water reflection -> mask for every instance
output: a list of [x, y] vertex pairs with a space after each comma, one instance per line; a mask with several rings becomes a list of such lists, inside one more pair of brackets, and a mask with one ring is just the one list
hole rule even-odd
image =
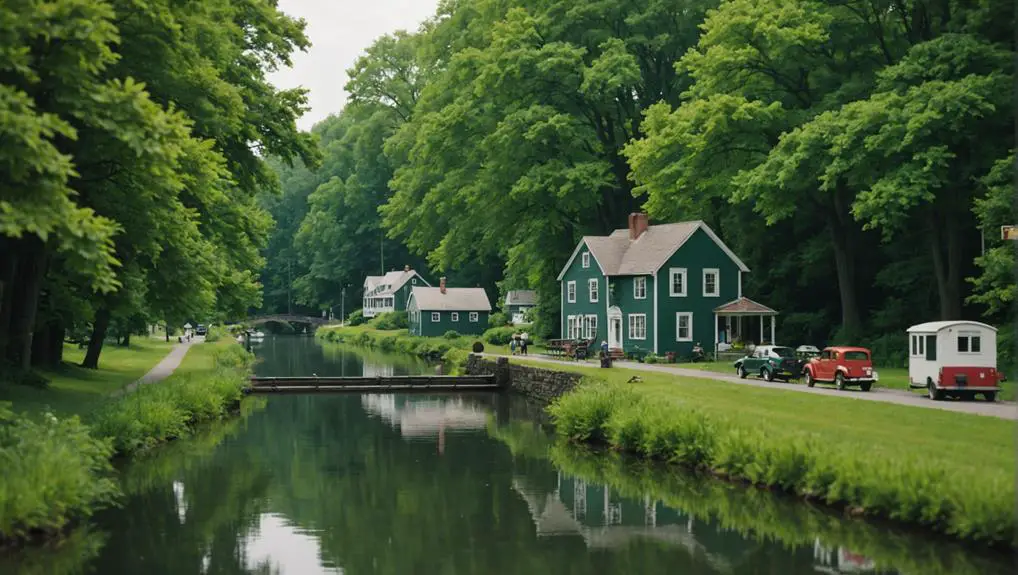
[[361, 396], [361, 404], [368, 413], [378, 416], [392, 427], [400, 430], [402, 436], [406, 438], [434, 438], [443, 439], [446, 431], [455, 432], [484, 430], [487, 426], [490, 410], [481, 407], [476, 402], [464, 397], [441, 397], [414, 395], [376, 394], [366, 394]]
[[280, 575], [338, 575], [344, 573], [343, 569], [335, 565], [322, 557], [317, 533], [306, 531], [288, 520], [285, 516], [267, 512], [259, 517], [257, 523], [246, 536], [244, 544], [247, 570], [255, 571], [268, 569]]

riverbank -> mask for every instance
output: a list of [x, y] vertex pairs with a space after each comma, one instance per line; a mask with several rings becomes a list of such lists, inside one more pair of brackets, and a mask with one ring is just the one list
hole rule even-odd
[[115, 458], [129, 456], [157, 445], [186, 435], [200, 423], [222, 418], [239, 404], [253, 361], [253, 357], [229, 339], [220, 343], [196, 345], [184, 359], [179, 370], [158, 384], [142, 386], [132, 393], [108, 399], [103, 404], [80, 415], [59, 418], [52, 413], [15, 413], [11, 408], [0, 408], [0, 465], [5, 471], [0, 486], [0, 544], [16, 544], [49, 538], [62, 532], [70, 524], [90, 516], [99, 509], [116, 504], [121, 494], [119, 484], [115, 481], [112, 462]]
[[475, 342], [480, 340], [478, 336], [462, 335], [455, 337], [423, 337], [410, 335], [406, 329], [381, 330], [368, 326], [352, 326], [321, 327], [316, 332], [315, 337], [326, 342], [339, 343], [413, 355], [431, 361], [441, 361], [454, 373], [462, 370]]

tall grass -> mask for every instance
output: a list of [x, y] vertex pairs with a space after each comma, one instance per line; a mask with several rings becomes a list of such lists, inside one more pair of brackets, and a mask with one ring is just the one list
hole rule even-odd
[[0, 467], [3, 471], [0, 481], [0, 542], [23, 539], [60, 530], [73, 518], [90, 515], [94, 510], [114, 502], [119, 493], [118, 486], [111, 476], [110, 456], [112, 452], [110, 442], [95, 438], [76, 416], [60, 420], [48, 413], [35, 417], [15, 414], [5, 405], [0, 405]]
[[688, 403], [655, 401], [633, 389], [599, 382], [586, 382], [576, 390], [558, 399], [548, 408], [559, 434], [572, 440], [606, 444], [615, 449], [651, 459], [662, 460], [759, 485], [776, 488], [860, 513], [924, 526], [962, 539], [1011, 544], [1015, 536], [1015, 480], [1007, 472], [946, 465], [943, 459], [921, 454], [889, 457], [883, 452], [870, 446], [823, 442], [814, 434], [736, 418], [704, 413]]
[[435, 361], [440, 360], [449, 365], [454, 373], [464, 368], [472, 343], [477, 340], [471, 337], [460, 337], [452, 339], [413, 336], [406, 332], [381, 331], [360, 327], [344, 327], [339, 328], [323, 328], [318, 330], [316, 336], [326, 341], [378, 349], [388, 352], [404, 353]]

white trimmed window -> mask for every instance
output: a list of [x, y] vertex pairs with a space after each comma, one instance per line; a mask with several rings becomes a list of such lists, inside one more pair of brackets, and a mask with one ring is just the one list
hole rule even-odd
[[567, 303], [576, 303], [576, 281], [568, 281], [567, 284]]
[[646, 314], [628, 314], [629, 339], [642, 340], [646, 340]]
[[583, 252], [582, 255], [582, 268], [589, 268], [590, 266], [590, 253], [588, 252]]
[[477, 312], [470, 312], [469, 315], [469, 321], [472, 322], [478, 322], [479, 317], [479, 313]]
[[459, 316], [458, 312], [451, 312], [451, 321], [454, 322], [458, 322], [459, 320]]
[[597, 315], [586, 315], [584, 319], [583, 329], [584, 333], [583, 335], [584, 339], [595, 339], [597, 336]]
[[431, 317], [431, 321], [434, 322], [440, 322], [440, 312], [432, 312]]
[[957, 351], [960, 353], [965, 353], [974, 354], [981, 353], [981, 339], [978, 334], [970, 332], [962, 332], [957, 338]]
[[647, 295], [646, 282], [647, 277], [642, 276], [634, 278], [634, 299], [646, 299]]
[[582, 326], [583, 316], [568, 316], [567, 325], [568, 325], [567, 334], [567, 339], [580, 339], [582, 335]]
[[599, 300], [599, 284], [598, 279], [594, 278], [588, 279], [588, 287], [589, 303], [597, 303]]
[[412, 285], [416, 285], [417, 281], [416, 283], [416, 278], [412, 278], [411, 281]]
[[693, 312], [676, 312], [676, 341], [681, 342], [688, 342], [693, 340]]
[[669, 283], [669, 293], [671, 297], [685, 297], [687, 294], [686, 288], [687, 284], [687, 268], [670, 268], [669, 273], [670, 282]]
[[707, 268], [703, 270], [703, 297], [719, 297], [720, 293], [719, 286], [719, 280], [720, 276], [719, 269], [715, 268]]

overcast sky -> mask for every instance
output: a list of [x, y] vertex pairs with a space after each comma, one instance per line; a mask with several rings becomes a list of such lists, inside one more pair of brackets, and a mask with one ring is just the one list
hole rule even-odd
[[308, 52], [295, 54], [292, 68], [278, 71], [269, 77], [278, 88], [306, 87], [310, 90], [309, 102], [311, 110], [298, 121], [298, 127], [307, 131], [317, 122], [341, 110], [347, 97], [343, 87], [347, 80], [346, 71], [372, 42], [380, 36], [401, 29], [413, 31], [426, 19], [434, 14], [439, 0], [278, 0], [279, 8], [289, 15], [305, 19], [307, 23], [306, 31], [312, 44]]

